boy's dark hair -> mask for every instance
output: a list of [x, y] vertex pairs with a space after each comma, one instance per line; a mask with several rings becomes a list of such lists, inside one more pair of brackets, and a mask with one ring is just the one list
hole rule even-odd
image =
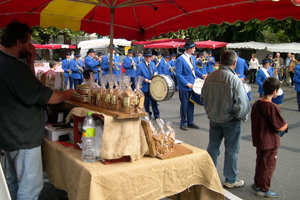
[[56, 62], [54, 61], [50, 61], [49, 64], [50, 68], [53, 68], [56, 64]]
[[273, 77], [268, 77], [263, 83], [263, 84], [262, 88], [263, 86], [264, 95], [271, 95], [274, 91], [279, 89], [280, 87], [280, 82], [277, 78]]
[[89, 79], [90, 77], [90, 73], [94, 73], [92, 74], [96, 73], [90, 68], [89, 69], [85, 69], [83, 72], [83, 75], [84, 79]]
[[4, 29], [1, 39], [0, 43], [5, 47], [10, 48], [8, 47], [12, 47], [17, 44], [17, 40], [22, 40], [20, 41], [24, 44], [28, 39], [28, 34], [32, 34], [32, 30], [28, 25], [17, 21], [18, 20], [14, 20], [8, 24]]

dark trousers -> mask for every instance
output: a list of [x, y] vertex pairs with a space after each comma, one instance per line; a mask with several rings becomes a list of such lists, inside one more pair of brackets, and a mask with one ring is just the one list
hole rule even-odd
[[160, 115], [159, 110], [157, 105], [157, 101], [153, 100], [150, 96], [150, 93], [148, 92], [144, 92], [145, 97], [144, 106], [146, 111], [149, 115], [150, 118], [152, 114], [151, 110], [150, 112], [149, 101], [151, 101], [152, 106], [152, 110], [154, 114], [155, 119], [156, 118], [160, 117]]
[[80, 79], [73, 79], [74, 87], [75, 91], [77, 88], [76, 86], [81, 84], [82, 82], [82, 80]]
[[134, 91], [136, 83], [135, 81], [135, 77], [131, 77], [131, 83], [132, 81], [131, 87], [133, 91]]
[[278, 148], [267, 150], [263, 150], [257, 149], [256, 152], [257, 156], [256, 161], [255, 175], [254, 180], [256, 187], [260, 188], [261, 190], [265, 192], [269, 190], [270, 188], [271, 179], [272, 179], [276, 165]]
[[191, 96], [191, 91], [187, 91], [179, 90], [179, 98], [181, 103], [180, 110], [181, 121], [180, 122], [181, 125], [192, 125], [194, 122], [194, 103], [193, 103], [190, 101], [189, 100], [190, 94]]
[[255, 83], [256, 81], [256, 75], [257, 69], [250, 69], [250, 79], [249, 83]]
[[297, 99], [298, 107], [298, 111], [300, 111], [300, 92], [297, 91]]
[[293, 78], [294, 74], [295, 73], [290, 71], [289, 74], [290, 74], [291, 82], [291, 86], [295, 85], [294, 84]]
[[178, 88], [177, 80], [176, 75], [172, 74], [171, 75], [172, 80], [173, 79], [175, 86], [176, 91]]
[[70, 79], [72, 78], [68, 76], [64, 76], [64, 79], [66, 80], [64, 80], [66, 88], [67, 88], [68, 84], [68, 80], [69, 81], [69, 85], [70, 89], [73, 89], [73, 79]]

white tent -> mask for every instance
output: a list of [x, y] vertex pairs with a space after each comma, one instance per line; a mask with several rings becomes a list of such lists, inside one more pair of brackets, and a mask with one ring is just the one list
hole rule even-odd
[[300, 43], [298, 43], [292, 42], [294, 43], [284, 43], [274, 44], [270, 44], [267, 46], [267, 50], [273, 52], [279, 52], [290, 53], [288, 52], [293, 53], [300, 53]]
[[[98, 46], [108, 46], [110, 43], [110, 39], [95, 39], [97, 40], [92, 40], [82, 41], [78, 44], [78, 48], [96, 48]], [[113, 39], [113, 41], [114, 45], [121, 46], [131, 46], [131, 41], [129, 41], [125, 39]]]
[[226, 45], [227, 48], [236, 49], [250, 49], [265, 50], [269, 44], [268, 43], [264, 43], [251, 41], [252, 42], [248, 42], [234, 43], [230, 43]]

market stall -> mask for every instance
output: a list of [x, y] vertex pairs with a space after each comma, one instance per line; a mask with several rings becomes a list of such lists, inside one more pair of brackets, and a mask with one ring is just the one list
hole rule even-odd
[[215, 167], [208, 153], [204, 150], [185, 144], [182, 145], [192, 150], [192, 154], [165, 160], [161, 160], [149, 157], [145, 157], [132, 163], [128, 162], [118, 163], [110, 165], [104, 165], [98, 161], [91, 163], [84, 163], [81, 159], [81, 152], [71, 147], [65, 147], [57, 142], [54, 142], [44, 139], [43, 149], [43, 161], [44, 171], [47, 173], [49, 181], [57, 188], [67, 191], [69, 200], [77, 200], [122, 199], [159, 199], [177, 194], [183, 191], [180, 199], [207, 199], [224, 200], [223, 190]]

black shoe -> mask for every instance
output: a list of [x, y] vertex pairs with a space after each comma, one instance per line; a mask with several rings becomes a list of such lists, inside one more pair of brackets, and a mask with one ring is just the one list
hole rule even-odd
[[185, 125], [180, 125], [180, 129], [185, 130], [185, 131], [188, 130], [187, 126]]
[[195, 123], [191, 125], [188, 125], [189, 128], [196, 129], [200, 129], [199, 126], [198, 127]]

